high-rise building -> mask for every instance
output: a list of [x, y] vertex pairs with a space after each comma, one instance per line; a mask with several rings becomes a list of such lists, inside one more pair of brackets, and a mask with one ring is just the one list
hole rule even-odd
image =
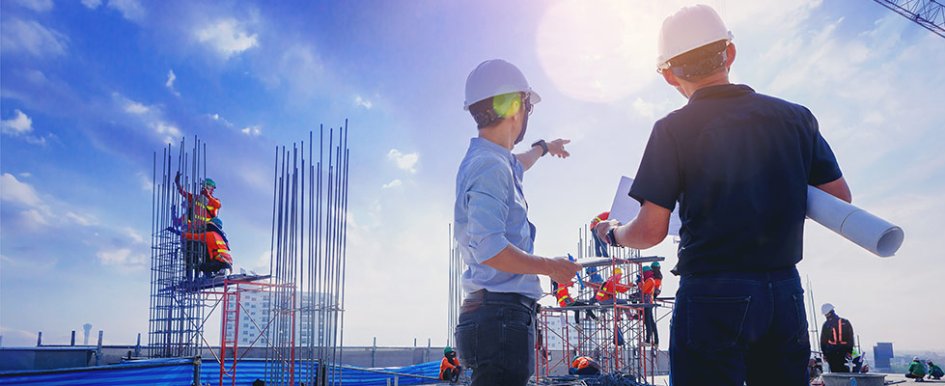
[[[240, 296], [240, 302], [238, 326], [238, 347], [266, 347], [269, 338], [263, 332], [267, 330], [270, 318], [270, 293], [264, 290], [259, 291], [241, 291]], [[321, 300], [316, 292], [316, 298], [310, 299], [309, 292], [301, 292], [297, 300], [299, 304], [296, 325], [295, 339], [298, 346], [307, 346], [314, 335], [323, 330], [325, 320], [318, 320], [315, 324], [315, 332], [303, 327], [307, 326], [309, 318], [318, 317], [317, 311], [321, 304]], [[234, 321], [228, 321], [226, 328], [228, 340], [232, 338], [234, 331]], [[235, 297], [231, 297], [229, 301], [235, 301]]]
[[894, 356], [893, 345], [891, 342], [879, 342], [873, 347], [874, 363], [876, 371], [882, 371], [889, 372], [891, 368], [891, 360]]

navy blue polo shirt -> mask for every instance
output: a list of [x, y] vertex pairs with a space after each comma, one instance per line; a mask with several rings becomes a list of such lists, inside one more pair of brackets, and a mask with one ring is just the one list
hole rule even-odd
[[808, 109], [800, 105], [757, 93], [746, 85], [718, 85], [697, 90], [685, 106], [655, 123], [629, 195], [642, 203], [646, 200], [672, 211], [678, 200], [681, 223], [677, 270], [680, 274], [735, 271], [763, 271], [791, 267], [802, 259], [803, 226], [806, 215], [807, 186], [831, 182], [842, 176], [834, 154], [820, 133], [816, 119]]

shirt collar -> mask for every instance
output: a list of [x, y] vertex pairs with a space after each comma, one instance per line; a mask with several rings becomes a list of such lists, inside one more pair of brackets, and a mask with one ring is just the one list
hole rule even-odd
[[501, 155], [506, 158], [510, 161], [514, 161], [514, 157], [509, 149], [507, 149], [495, 143], [483, 138], [475, 137], [470, 140], [470, 147], [476, 149], [480, 149], [486, 151], [493, 152], [497, 154]]
[[746, 85], [738, 84], [725, 84], [706, 87], [696, 90], [690, 98], [690, 102], [701, 99], [708, 99], [721, 98], [736, 97], [755, 92], [752, 88]]

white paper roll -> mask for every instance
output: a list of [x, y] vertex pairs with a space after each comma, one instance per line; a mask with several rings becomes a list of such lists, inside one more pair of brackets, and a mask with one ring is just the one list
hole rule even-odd
[[901, 228], [812, 186], [808, 186], [807, 216], [818, 223], [837, 233], [867, 250], [881, 257], [892, 257], [900, 247], [904, 239], [904, 233]]

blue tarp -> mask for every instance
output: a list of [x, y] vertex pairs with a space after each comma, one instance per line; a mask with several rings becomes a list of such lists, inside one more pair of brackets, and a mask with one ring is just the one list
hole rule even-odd
[[[191, 385], [193, 380], [193, 360], [188, 358], [182, 359], [161, 359], [134, 361], [117, 365], [42, 371], [19, 371], [0, 373], [0, 384], [11, 385]], [[400, 385], [416, 385], [436, 383], [434, 379], [438, 374], [439, 367], [438, 362], [429, 362], [416, 365], [392, 368], [374, 368], [370, 369], [346, 366], [334, 369], [335, 377], [339, 377], [344, 385], [385, 385], [396, 376]], [[238, 362], [235, 385], [250, 385], [257, 379], [265, 379], [266, 361], [257, 359], [246, 359]], [[201, 382], [213, 385], [219, 384], [220, 364], [213, 361], [204, 361], [201, 365]], [[296, 365], [296, 382], [308, 373], [304, 366]], [[230, 378], [224, 378], [224, 385], [230, 385]]]

